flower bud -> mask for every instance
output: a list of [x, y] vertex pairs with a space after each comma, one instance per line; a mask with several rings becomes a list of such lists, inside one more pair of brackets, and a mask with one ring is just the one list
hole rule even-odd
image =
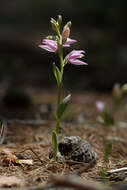
[[57, 25], [57, 23], [55, 19], [51, 18], [51, 22], [50, 20], [52, 28], [54, 31], [56, 31]]
[[62, 16], [60, 15], [58, 15], [57, 22], [59, 26], [59, 28], [62, 22]]
[[118, 102], [121, 98], [121, 93], [120, 84], [116, 83], [113, 88], [112, 91], [112, 95], [115, 101]]
[[71, 25], [71, 21], [67, 22], [68, 23], [64, 26], [64, 30], [65, 29], [69, 27], [70, 29]]
[[124, 94], [127, 93], [127, 84], [125, 84], [121, 87], [121, 91], [123, 95]]
[[68, 27], [64, 29], [62, 33], [62, 41], [66, 42], [64, 41], [66, 41], [70, 34], [70, 28]]
[[104, 102], [100, 101], [97, 101], [96, 103], [96, 107], [98, 111], [98, 112], [103, 113], [105, 106]]
[[48, 35], [50, 36], [45, 37], [47, 38], [45, 39], [54, 40], [54, 36]]

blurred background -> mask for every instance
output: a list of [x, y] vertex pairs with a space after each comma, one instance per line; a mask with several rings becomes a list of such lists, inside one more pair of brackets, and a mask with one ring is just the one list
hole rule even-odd
[[80, 66], [68, 65], [65, 70], [64, 79], [64, 83], [66, 87], [78, 89], [93, 89], [103, 91], [111, 89], [115, 82], [122, 84], [127, 82], [127, 26], [126, 22], [127, 18], [127, 1], [125, 0], [81, 0], [39, 0], [35, 1], [31, 0], [12, 0], [14, 1], [6, 0], [1, 0], [0, 3], [0, 85], [9, 85], [15, 87], [28, 86], [45, 88], [56, 85], [52, 70], [52, 62], [57, 60], [57, 55], [45, 51], [37, 47], [45, 36], [53, 34], [50, 24], [50, 17], [57, 18], [58, 13], [62, 15], [64, 24], [68, 21], [72, 21], [71, 35], [70, 37], [79, 41], [68, 49], [67, 48], [65, 53], [69, 52], [73, 49], [82, 49], [86, 51], [86, 56], [84, 59], [88, 64], [88, 66]]

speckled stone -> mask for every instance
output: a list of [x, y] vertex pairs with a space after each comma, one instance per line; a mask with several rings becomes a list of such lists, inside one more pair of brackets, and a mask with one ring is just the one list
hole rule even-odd
[[[88, 163], [94, 159], [95, 159], [95, 153], [94, 151], [88, 142], [82, 139], [78, 136], [72, 136], [68, 137], [65, 137], [60, 141], [58, 145], [58, 149], [61, 155], [65, 157], [66, 157], [66, 159], [75, 161]], [[51, 159], [51, 155], [50, 153], [50, 157]], [[53, 153], [52, 154], [53, 156]]]

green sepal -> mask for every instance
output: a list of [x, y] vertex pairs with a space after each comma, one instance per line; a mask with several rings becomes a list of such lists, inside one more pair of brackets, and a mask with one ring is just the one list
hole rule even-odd
[[70, 20], [69, 23], [68, 21], [64, 27], [65, 30], [68, 26], [70, 28], [72, 23], [71, 22]]
[[56, 116], [59, 120], [61, 118], [66, 108], [71, 97], [71, 94], [69, 94], [69, 95], [65, 97], [59, 105], [56, 113]]
[[56, 27], [57, 23], [55, 19], [54, 20], [52, 17], [50, 21], [53, 26]]
[[53, 152], [53, 156], [55, 163], [56, 161], [56, 160], [58, 149], [58, 140], [57, 135], [55, 131], [52, 131], [52, 138]]
[[62, 21], [62, 16], [60, 15], [58, 15], [57, 21], [59, 29], [60, 29], [60, 28]]
[[68, 59], [69, 55], [70, 54], [66, 55], [65, 59], [64, 57], [63, 65], [65, 66], [68, 62]]
[[53, 69], [54, 75], [56, 79], [58, 86], [60, 85], [61, 81], [61, 73], [59, 69], [55, 64], [54, 62], [53, 65]]

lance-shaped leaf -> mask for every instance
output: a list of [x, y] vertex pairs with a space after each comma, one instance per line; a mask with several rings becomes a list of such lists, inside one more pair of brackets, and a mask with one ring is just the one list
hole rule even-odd
[[57, 135], [55, 131], [52, 131], [52, 138], [53, 152], [53, 156], [55, 163], [56, 161], [56, 160], [58, 149], [58, 142]]
[[60, 85], [61, 81], [61, 73], [59, 69], [55, 64], [54, 62], [53, 65], [53, 69], [54, 75], [56, 79], [58, 86]]
[[104, 112], [102, 114], [103, 119], [106, 127], [110, 127], [109, 126], [114, 124], [114, 120], [113, 116], [111, 112], [108, 108], [105, 107]]
[[57, 111], [56, 115], [59, 120], [62, 116], [66, 108], [71, 97], [71, 94], [69, 94], [69, 95], [65, 97], [59, 105]]

